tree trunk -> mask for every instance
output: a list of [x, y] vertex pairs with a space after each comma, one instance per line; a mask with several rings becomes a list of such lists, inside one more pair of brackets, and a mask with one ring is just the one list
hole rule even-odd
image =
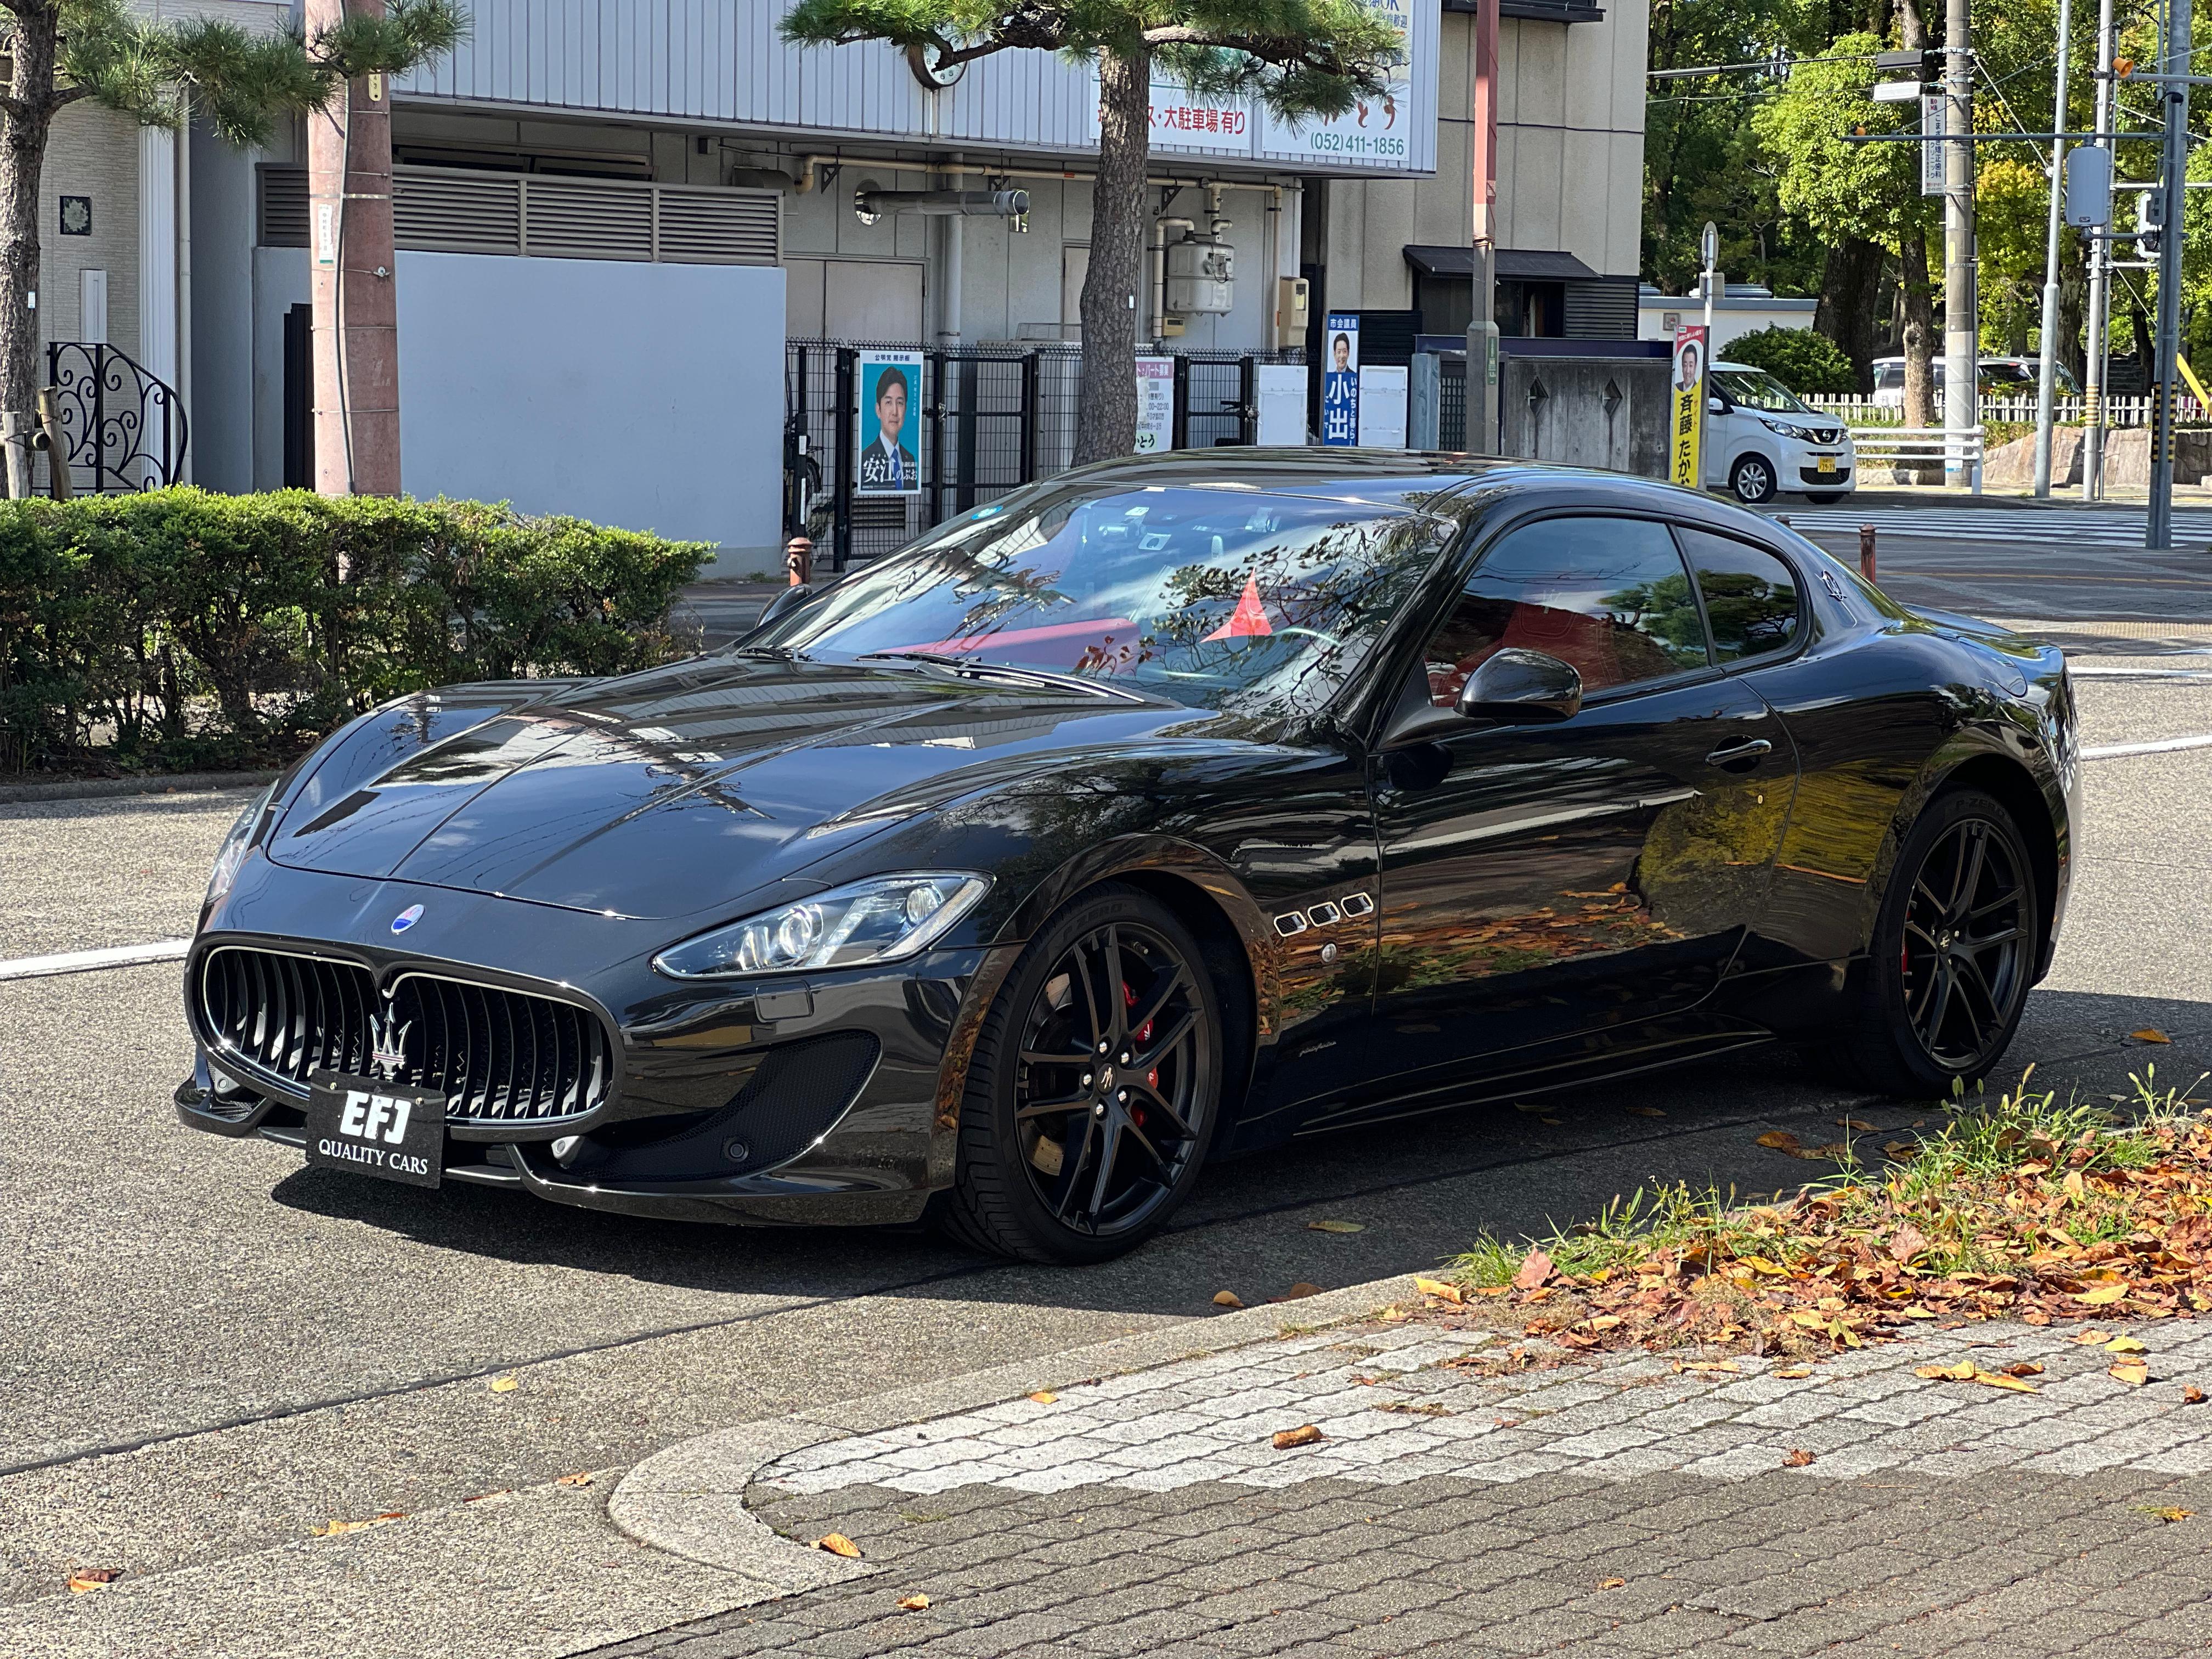
[[1103, 53], [1100, 58], [1100, 155], [1093, 193], [1090, 260], [1080, 302], [1083, 332], [1082, 393], [1078, 408], [1073, 461], [1078, 465], [1129, 454], [1134, 450], [1136, 433], [1135, 344], [1139, 295], [1143, 291], [1144, 215], [1150, 126], [1150, 54], [1141, 45], [1130, 53]]
[[1906, 427], [1925, 428], [1934, 426], [1935, 406], [1932, 368], [1936, 336], [1932, 294], [1928, 270], [1926, 232], [1915, 228], [1902, 237], [1900, 253], [1904, 322], [1903, 342], [1905, 357], [1904, 420]]
[[1853, 363], [1861, 395], [1872, 392], [1872, 361], [1876, 355], [1877, 313], [1884, 251], [1878, 244], [1856, 238], [1842, 238], [1831, 245], [1826, 258], [1814, 329], [1835, 342]]
[[2056, 345], [2057, 358], [2073, 375], [2078, 384], [2086, 384], [2086, 356], [2084, 340], [2087, 305], [2087, 275], [2082, 245], [2075, 240], [2061, 264]]
[[21, 499], [31, 495], [30, 434], [36, 426], [36, 393], [41, 380], [39, 318], [34, 304], [42, 274], [39, 220], [43, 163], [56, 105], [54, 82], [58, 14], [51, 4], [15, 8], [10, 89], [14, 110], [0, 113], [0, 434], [5, 434], [5, 472], [9, 496]]

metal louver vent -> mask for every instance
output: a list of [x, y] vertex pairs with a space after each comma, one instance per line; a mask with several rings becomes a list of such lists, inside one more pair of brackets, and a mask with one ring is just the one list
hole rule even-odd
[[[781, 196], [775, 191], [465, 172], [443, 168], [399, 166], [394, 172], [393, 205], [397, 247], [404, 250], [704, 264], [775, 264], [781, 260]], [[264, 246], [305, 246], [308, 239], [309, 201], [304, 167], [265, 164], [259, 170], [259, 240]]]

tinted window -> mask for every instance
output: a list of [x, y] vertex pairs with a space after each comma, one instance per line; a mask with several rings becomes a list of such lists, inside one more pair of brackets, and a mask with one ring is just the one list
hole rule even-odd
[[1225, 489], [1092, 484], [1051, 486], [963, 514], [931, 535], [803, 604], [745, 641], [836, 660], [920, 653], [1141, 685], [1189, 704], [1250, 713], [1288, 713], [1317, 707], [1351, 672], [1438, 556], [1449, 525], [1428, 514], [1358, 503]]
[[1786, 647], [1794, 637], [1801, 604], [1794, 573], [1779, 557], [1745, 543], [1691, 528], [1678, 529], [1704, 597], [1717, 659], [1728, 661]]
[[1429, 643], [1427, 666], [1431, 700], [1442, 708], [1453, 706], [1469, 674], [1496, 650], [1513, 647], [1539, 651], [1566, 661], [1579, 672], [1588, 695], [1704, 666], [1708, 661], [1704, 629], [1680, 555], [1666, 527], [1655, 522], [1615, 518], [1572, 518], [1545, 520], [1510, 532], [1484, 557], [1450, 617]]

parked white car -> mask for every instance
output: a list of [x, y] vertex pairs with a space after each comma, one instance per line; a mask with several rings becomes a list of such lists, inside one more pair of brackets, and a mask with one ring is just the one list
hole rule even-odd
[[1704, 444], [1707, 487], [1728, 487], [1745, 503], [1764, 504], [1784, 490], [1800, 492], [1816, 505], [1839, 501], [1855, 487], [1855, 454], [1847, 429], [1839, 419], [1809, 408], [1767, 370], [1725, 362], [1711, 365], [1707, 376], [1709, 403]]

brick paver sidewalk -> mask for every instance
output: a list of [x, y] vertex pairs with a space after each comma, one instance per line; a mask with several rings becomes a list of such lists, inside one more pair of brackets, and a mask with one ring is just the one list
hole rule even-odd
[[[766, 1465], [745, 1496], [749, 1510], [796, 1540], [843, 1532], [881, 1572], [609, 1650], [623, 1655], [854, 1656], [908, 1650], [951, 1656], [1441, 1655], [1895, 1654], [2032, 1659], [2094, 1650], [2142, 1659], [2212, 1651], [2212, 1407], [2183, 1404], [2184, 1386], [2212, 1377], [2212, 1328], [2183, 1322], [2133, 1328], [2150, 1348], [2150, 1385], [2131, 1388], [2106, 1374], [2112, 1355], [2071, 1340], [2081, 1328], [1985, 1323], [1838, 1356], [1792, 1379], [1782, 1361], [1740, 1360], [1738, 1371], [1689, 1370], [1641, 1353], [1550, 1365], [1511, 1339], [1413, 1324], [1350, 1327], [1252, 1346], [901, 1428], [816, 1444]], [[2033, 1394], [1916, 1376], [1915, 1367], [1964, 1358], [1988, 1370], [2039, 1363]], [[1318, 1443], [1278, 1451], [1273, 1434], [1312, 1423]]]

